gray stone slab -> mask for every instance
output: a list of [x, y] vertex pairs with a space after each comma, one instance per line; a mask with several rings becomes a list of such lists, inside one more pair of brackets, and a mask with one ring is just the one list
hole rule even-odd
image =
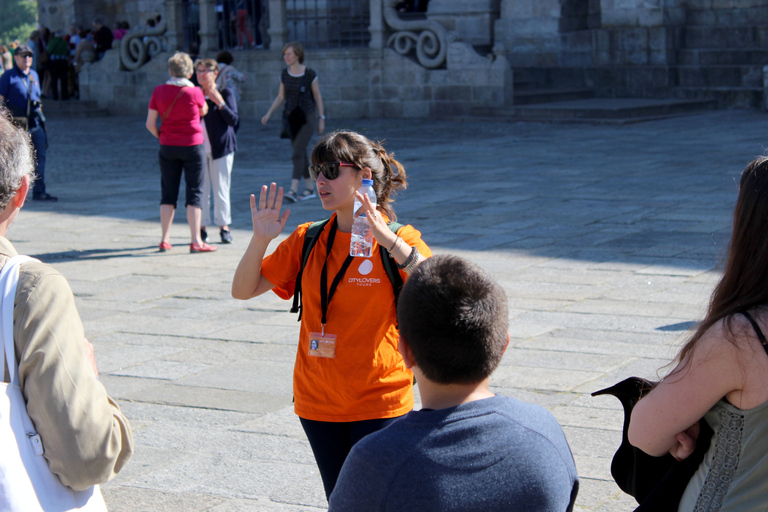
[[159, 386], [147, 387], [135, 392], [124, 395], [121, 398], [133, 401], [167, 405], [262, 414], [282, 409], [291, 405], [291, 400], [283, 395], [273, 395], [252, 393], [208, 387], [196, 387], [189, 385], [179, 385], [168, 384]]
[[223, 389], [228, 389], [256, 393], [264, 393], [290, 396], [292, 392], [292, 377], [293, 363], [273, 361], [241, 361], [236, 363], [228, 364], [224, 366], [205, 369], [201, 368], [193, 377], [182, 378], [177, 382], [182, 385], [197, 385], [201, 382], [205, 382], [207, 386]]
[[572, 352], [563, 352], [525, 348], [516, 345], [507, 350], [500, 365], [507, 366], [513, 366], [544, 368], [553, 370], [566, 369], [603, 372], [609, 372], [626, 364], [635, 357], [623, 355], [609, 355], [589, 353], [585, 354]]
[[165, 380], [176, 380], [191, 375], [201, 373], [210, 368], [210, 365], [180, 363], [172, 361], [148, 361], [143, 363], [137, 364], [114, 370], [108, 373], [116, 376], [145, 378]]
[[[225, 498], [199, 493], [190, 493], [172, 492], [149, 489], [144, 489], [137, 487], [125, 487], [113, 488], [108, 484], [101, 488], [108, 508], [112, 512], [134, 512], [138, 510], [150, 511], [155, 510], [197, 512], [212, 510], [218, 505], [226, 503]], [[219, 511], [228, 509], [215, 509]]]

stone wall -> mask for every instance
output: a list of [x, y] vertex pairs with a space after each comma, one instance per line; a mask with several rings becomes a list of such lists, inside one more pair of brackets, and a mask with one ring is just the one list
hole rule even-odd
[[557, 66], [560, 49], [560, 34], [559, 30], [560, 10], [560, 0], [502, 0], [500, 7], [500, 18], [494, 23], [494, 35], [496, 44], [504, 47], [512, 67], [544, 67]]
[[[404, 117], [421, 118], [471, 114], [474, 108], [511, 105], [512, 73], [504, 55], [485, 57], [478, 55], [468, 43], [453, 42], [449, 44], [446, 69], [429, 70], [389, 49], [381, 50], [364, 49], [311, 51], [306, 54], [306, 64], [317, 72], [326, 114], [336, 118]], [[117, 50], [108, 52], [101, 61], [86, 66], [80, 74], [81, 99], [94, 101], [114, 114], [140, 114], [146, 112], [152, 89], [167, 80], [167, 60], [171, 53], [161, 53], [134, 72], [120, 71]], [[276, 51], [236, 52], [234, 66], [247, 75], [247, 82], [241, 86], [242, 99], [239, 108], [241, 115], [251, 118], [262, 118], [278, 93], [280, 73], [284, 67], [280, 52]]]
[[430, 0], [428, 8], [428, 19], [441, 23], [447, 30], [456, 32], [459, 39], [471, 45], [489, 48], [493, 46], [493, 28], [495, 20], [500, 17], [500, 0]]

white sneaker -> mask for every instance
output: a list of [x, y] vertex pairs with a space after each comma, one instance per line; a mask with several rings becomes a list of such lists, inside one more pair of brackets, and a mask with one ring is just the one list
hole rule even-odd
[[305, 189], [298, 198], [300, 200], [305, 200], [310, 199], [316, 197], [316, 194], [314, 190]]

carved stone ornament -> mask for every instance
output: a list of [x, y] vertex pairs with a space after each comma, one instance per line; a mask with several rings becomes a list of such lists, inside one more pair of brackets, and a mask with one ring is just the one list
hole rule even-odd
[[160, 37], [167, 31], [167, 23], [163, 19], [160, 24], [154, 27], [145, 28], [128, 31], [120, 42], [119, 53], [121, 66], [127, 70], [132, 71], [136, 70], [148, 61], [151, 55], [161, 52], [163, 49], [164, 37]]
[[426, 19], [412, 20], [404, 20], [399, 17], [395, 8], [399, 0], [388, 0], [383, 9], [384, 19], [388, 27], [395, 32], [388, 38], [386, 45], [391, 46], [398, 54], [405, 55], [410, 53], [415, 44], [416, 58], [419, 64], [427, 68], [436, 68], [445, 64], [447, 44], [447, 31], [440, 23]]

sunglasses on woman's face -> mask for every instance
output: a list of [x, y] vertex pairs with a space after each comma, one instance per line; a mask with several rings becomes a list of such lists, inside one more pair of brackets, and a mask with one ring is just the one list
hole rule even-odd
[[319, 175], [321, 172], [327, 180], [335, 180], [339, 175], [341, 167], [356, 167], [354, 164], [345, 162], [330, 162], [319, 165], [310, 165], [308, 170], [313, 181], [317, 181]]

